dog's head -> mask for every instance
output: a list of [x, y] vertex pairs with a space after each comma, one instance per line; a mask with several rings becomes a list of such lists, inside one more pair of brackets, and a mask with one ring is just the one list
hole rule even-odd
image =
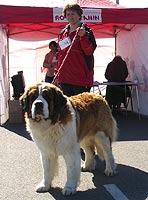
[[53, 124], [63, 119], [67, 116], [70, 111], [68, 111], [67, 102], [67, 97], [63, 95], [62, 91], [59, 88], [52, 84], [48, 83], [40, 83], [32, 86], [27, 89], [24, 94], [20, 97], [20, 101], [22, 105], [23, 109], [25, 113], [25, 117], [30, 118], [37, 122], [44, 120], [50, 119]]

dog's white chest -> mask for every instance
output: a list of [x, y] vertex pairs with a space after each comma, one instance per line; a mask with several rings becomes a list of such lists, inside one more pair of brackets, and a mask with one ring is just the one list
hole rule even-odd
[[74, 143], [77, 143], [77, 137], [75, 125], [71, 122], [70, 122], [65, 126], [61, 125], [63, 124], [58, 124], [58, 123], [53, 126], [45, 127], [45, 125], [43, 129], [43, 126], [34, 126], [33, 130], [31, 127], [31, 134], [33, 139], [40, 150], [41, 151], [47, 151], [50, 153], [52, 153], [60, 155], [64, 154], [67, 150], [67, 149], [72, 148], [69, 146], [73, 146]]

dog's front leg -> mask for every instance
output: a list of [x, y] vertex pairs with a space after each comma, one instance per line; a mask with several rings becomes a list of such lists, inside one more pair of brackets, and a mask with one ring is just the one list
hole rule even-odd
[[56, 167], [55, 165], [56, 165], [57, 160], [53, 155], [52, 157], [48, 155], [42, 154], [41, 152], [40, 157], [41, 161], [43, 170], [43, 178], [41, 182], [36, 186], [36, 191], [39, 192], [45, 192], [49, 191], [49, 190], [51, 186], [54, 175], [54, 171]]
[[72, 151], [70, 152], [65, 153], [64, 158], [66, 163], [67, 171], [67, 181], [63, 190], [62, 189], [62, 194], [67, 196], [73, 194], [77, 193], [76, 192], [76, 190], [80, 180], [81, 164], [80, 148], [79, 145], [75, 145], [77, 146], [70, 150]]

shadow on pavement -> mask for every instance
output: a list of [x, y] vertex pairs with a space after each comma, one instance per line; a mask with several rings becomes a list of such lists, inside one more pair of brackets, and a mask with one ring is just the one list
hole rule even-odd
[[26, 126], [25, 123], [6, 123], [1, 127], [3, 127], [8, 130], [17, 134], [18, 135], [23, 137], [29, 140], [33, 140], [32, 139], [30, 135], [26, 130]]
[[[123, 114], [114, 116], [117, 122], [118, 127], [119, 131], [118, 137], [118, 141], [133, 141], [148, 140], [148, 127], [147, 129], [148, 123], [148, 117], [146, 116], [141, 116], [141, 118], [139, 121], [138, 115], [133, 113], [128, 112], [127, 115]], [[26, 128], [25, 123], [7, 123], [3, 125], [3, 127], [19, 135], [20, 136], [24, 137], [29, 140], [32, 140], [30, 135], [26, 130]]]
[[[49, 193], [50, 196], [51, 194], [53, 198], [57, 200], [67, 200], [67, 198], [70, 200], [80, 200], [85, 199], [98, 200], [114, 200], [114, 199], [106, 190], [104, 186], [105, 185], [109, 184], [113, 184], [117, 186], [120, 190], [127, 198], [127, 199], [134, 200], [143, 200], [147, 198], [148, 194], [147, 185], [148, 187], [148, 175], [147, 173], [135, 168], [128, 166], [119, 164], [118, 167], [118, 174], [112, 177], [108, 177], [103, 174], [103, 172], [104, 168], [103, 163], [99, 163], [99, 168], [94, 171], [95, 172], [89, 172], [93, 174], [93, 178], [88, 181], [93, 181], [94, 185], [96, 188], [89, 189], [85, 191], [82, 191], [78, 190], [78, 192], [74, 195], [67, 197], [62, 195], [62, 189], [58, 187], [52, 188]], [[84, 173], [86, 172], [81, 172]]]
[[138, 115], [133, 113], [129, 113], [126, 115], [119, 115], [115, 116], [119, 130], [119, 134], [118, 141], [133, 141], [148, 140], [148, 127], [147, 129], [148, 123], [148, 117], [146, 116], [141, 116], [141, 118], [139, 121]]
[[94, 174], [93, 180], [94, 184], [98, 189], [104, 185], [110, 184], [114, 184], [125, 194], [128, 199], [133, 200], [143, 200], [147, 198], [148, 196], [148, 173], [145, 172], [141, 170], [128, 166], [120, 164], [118, 164], [117, 168], [118, 172], [116, 176], [110, 177], [103, 176], [102, 171], [102, 169], [98, 171], [99, 170], [94, 171], [93, 176]]

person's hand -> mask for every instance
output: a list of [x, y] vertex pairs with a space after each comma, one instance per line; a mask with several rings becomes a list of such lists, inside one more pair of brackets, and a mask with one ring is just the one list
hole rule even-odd
[[85, 26], [84, 22], [80, 28], [79, 27], [78, 34], [81, 38], [82, 37], [84, 36], [86, 32], [85, 30]]

